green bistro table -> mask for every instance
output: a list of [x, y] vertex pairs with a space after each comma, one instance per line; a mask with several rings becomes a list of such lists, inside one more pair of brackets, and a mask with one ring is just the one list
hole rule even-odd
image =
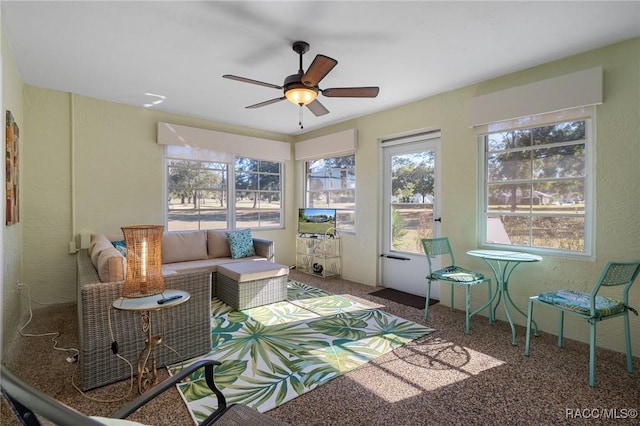
[[[481, 258], [484, 262], [488, 264], [494, 275], [497, 287], [496, 291], [492, 297], [491, 302], [494, 307], [494, 314], [501, 300], [512, 331], [512, 345], [517, 345], [515, 327], [509, 311], [509, 304], [518, 312], [526, 318], [527, 316], [513, 301], [509, 293], [509, 280], [514, 269], [521, 263], [530, 263], [542, 261], [541, 256], [521, 252], [497, 250], [472, 250], [467, 252], [468, 255]], [[537, 333], [537, 325], [533, 322], [535, 332]], [[493, 303], [497, 296], [497, 300], [494, 306]]]

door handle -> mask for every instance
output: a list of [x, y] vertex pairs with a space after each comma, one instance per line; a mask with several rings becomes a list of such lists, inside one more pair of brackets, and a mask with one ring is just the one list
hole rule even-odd
[[381, 254], [380, 257], [386, 257], [390, 259], [401, 260], [406, 261], [410, 260], [410, 258], [401, 256], [391, 255], [385, 254]]
[[441, 217], [438, 218], [433, 220], [436, 222], [442, 222], [442, 221]]

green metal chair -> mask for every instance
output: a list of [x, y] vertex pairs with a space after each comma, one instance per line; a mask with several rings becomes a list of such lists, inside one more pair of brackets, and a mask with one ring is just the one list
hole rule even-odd
[[[587, 320], [590, 326], [589, 386], [594, 387], [595, 381], [596, 325], [598, 321], [606, 320], [620, 316], [624, 317], [624, 323], [627, 363], [627, 369], [629, 373], [633, 373], [632, 354], [630, 335], [629, 310], [638, 315], [637, 311], [629, 306], [628, 296], [629, 290], [640, 272], [640, 260], [626, 261], [607, 262], [593, 289], [590, 294], [569, 290], [562, 290], [540, 294], [529, 299], [525, 348], [525, 355], [530, 356], [530, 335], [534, 304], [542, 305], [556, 309], [560, 311], [558, 339], [558, 347], [562, 347], [563, 341], [563, 325], [565, 312]], [[598, 293], [603, 286], [609, 287], [616, 286], [624, 286], [622, 292], [622, 301], [614, 299], [610, 297], [598, 296]], [[534, 331], [534, 336], [539, 335]]]
[[[423, 239], [421, 240], [423, 248], [427, 258], [429, 267], [428, 275], [426, 276], [427, 284], [427, 293], [424, 317], [426, 321], [428, 318], [429, 298], [431, 290], [431, 285], [432, 281], [442, 281], [450, 283], [451, 308], [452, 312], [454, 308], [454, 288], [456, 285], [465, 287], [465, 333], [470, 335], [470, 321], [471, 317], [485, 309], [489, 308], [489, 321], [490, 325], [494, 321], [493, 311], [491, 306], [492, 302], [491, 279], [486, 277], [482, 274], [456, 265], [454, 257], [449, 241], [448, 237], [439, 237], [441, 238]], [[488, 302], [480, 308], [471, 313], [470, 300], [470, 287], [484, 283], [485, 281], [488, 285]], [[445, 265], [445, 260], [448, 255], [448, 266], [439, 270], [433, 271], [432, 266], [432, 258], [438, 256], [444, 256], [442, 260]]]

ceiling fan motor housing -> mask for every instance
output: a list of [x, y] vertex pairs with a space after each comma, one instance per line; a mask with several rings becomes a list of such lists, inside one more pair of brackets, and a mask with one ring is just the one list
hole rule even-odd
[[[302, 83], [303, 72], [299, 72], [299, 73], [291, 75], [285, 78], [283, 85], [283, 91], [286, 96], [295, 103], [302, 105], [306, 105], [311, 102], [317, 97], [318, 89], [317, 87], [309, 87]], [[304, 89], [303, 91], [299, 91], [298, 95], [303, 96], [298, 99], [292, 100], [291, 95], [287, 96], [287, 93], [294, 89]]]

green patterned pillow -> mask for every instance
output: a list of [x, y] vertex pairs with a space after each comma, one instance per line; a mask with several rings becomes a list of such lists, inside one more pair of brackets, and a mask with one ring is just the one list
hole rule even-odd
[[226, 232], [226, 234], [232, 258], [235, 259], [252, 256], [255, 256], [255, 252], [253, 244], [253, 239], [250, 228], [242, 231], [230, 232]]

